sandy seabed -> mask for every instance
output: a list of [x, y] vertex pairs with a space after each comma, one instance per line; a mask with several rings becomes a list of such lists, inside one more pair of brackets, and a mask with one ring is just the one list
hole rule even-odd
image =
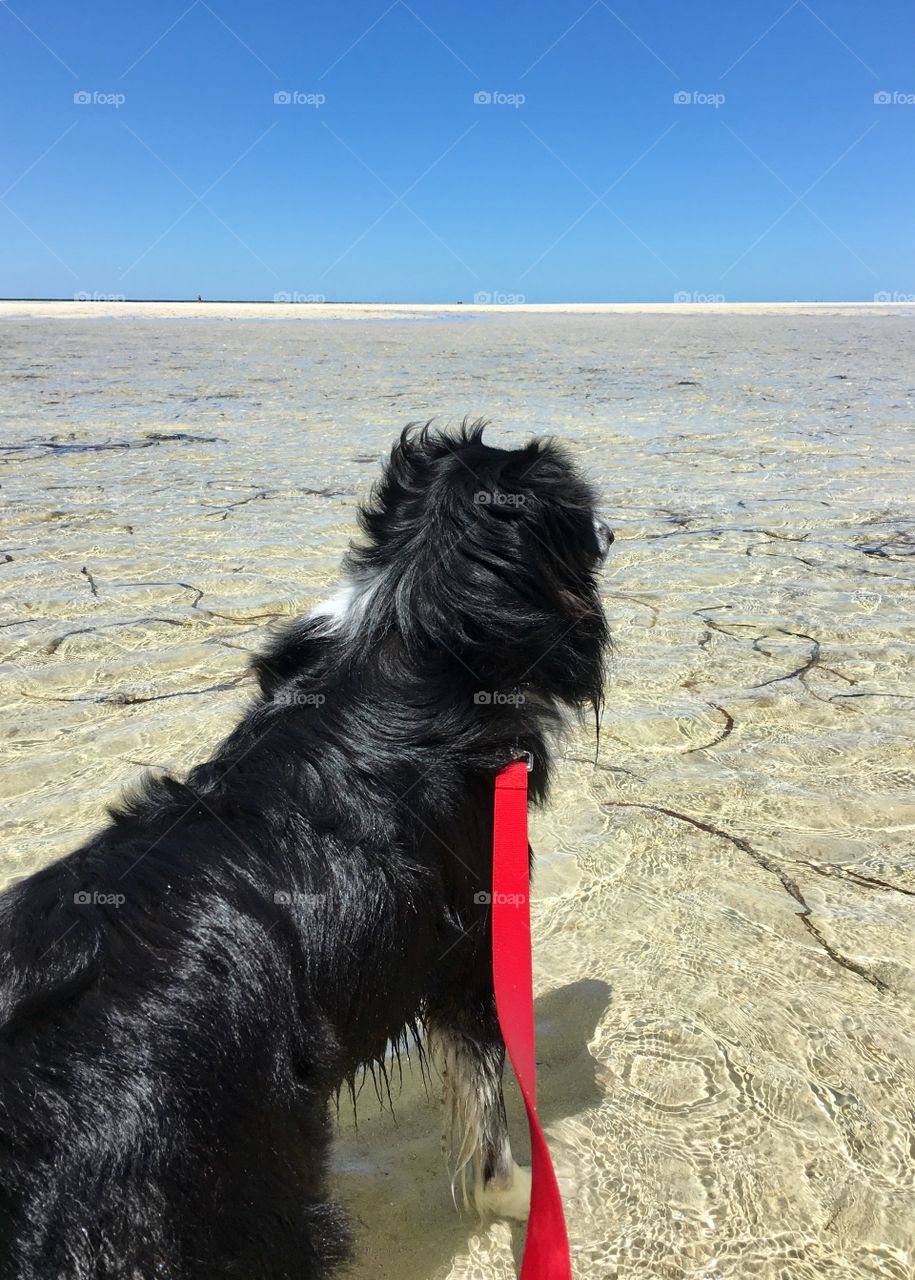
[[[273, 621], [309, 607], [327, 591], [380, 458], [405, 421], [486, 415], [497, 443], [549, 432], [566, 441], [598, 486], [617, 538], [603, 590], [615, 643], [599, 760], [587, 727], [567, 740], [552, 806], [533, 822], [538, 863], [534, 924], [542, 1117], [565, 1185], [575, 1275], [581, 1279], [910, 1280], [915, 1274], [915, 681], [913, 449], [915, 438], [915, 308], [840, 304], [737, 307], [518, 307], [26, 302], [0, 304], [2, 540], [2, 878], [24, 874], [72, 847], [100, 823], [105, 802], [147, 768], [182, 770], [209, 751], [251, 697], [245, 664]], [[335, 1187], [360, 1222], [357, 1280], [509, 1280], [523, 1235], [501, 1222], [484, 1227], [455, 1215], [440, 1156], [436, 1102], [407, 1067], [390, 1116], [365, 1086], [357, 1129], [341, 1115]], [[512, 1098], [513, 1126], [523, 1147], [521, 1110]]]

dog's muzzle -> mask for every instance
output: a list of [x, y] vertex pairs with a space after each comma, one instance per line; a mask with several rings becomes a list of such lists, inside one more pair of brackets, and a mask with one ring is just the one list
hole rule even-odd
[[609, 552], [610, 547], [614, 541], [614, 535], [608, 524], [604, 521], [600, 519], [595, 519], [594, 523], [601, 561], [605, 561]]

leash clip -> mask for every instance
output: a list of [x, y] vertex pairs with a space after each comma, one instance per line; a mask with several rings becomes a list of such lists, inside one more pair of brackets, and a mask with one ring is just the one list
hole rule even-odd
[[532, 772], [534, 764], [534, 754], [530, 751], [524, 750], [518, 747], [513, 747], [512, 750], [513, 759], [516, 761], [525, 760], [528, 773]]

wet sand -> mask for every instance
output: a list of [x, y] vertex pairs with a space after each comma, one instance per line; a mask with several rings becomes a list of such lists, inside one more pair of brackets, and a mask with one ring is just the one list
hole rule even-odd
[[[915, 515], [912, 508], [915, 308], [887, 306], [531, 309], [72, 303], [0, 303], [2, 516], [0, 650], [4, 813], [0, 879], [26, 873], [70, 848], [99, 824], [105, 802], [148, 767], [182, 770], [209, 751], [251, 696], [244, 665], [273, 620], [306, 609], [326, 593], [381, 454], [406, 420], [487, 415], [497, 442], [549, 431], [568, 441], [603, 493], [603, 512], [617, 533], [603, 592], [616, 644], [598, 762], [590, 729], [569, 736], [551, 809], [536, 818], [535, 965], [543, 1119], [564, 1181], [576, 1277], [828, 1279], [915, 1277], [915, 731]], [[362, 1225], [356, 1278], [509, 1278], [522, 1234], [457, 1218], [442, 1168], [435, 1098], [408, 1069], [391, 1118], [365, 1086], [357, 1130], [342, 1116], [335, 1182]]]

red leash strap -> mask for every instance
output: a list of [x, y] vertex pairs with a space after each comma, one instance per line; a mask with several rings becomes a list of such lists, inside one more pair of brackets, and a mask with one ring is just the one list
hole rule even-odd
[[532, 1148], [532, 1189], [530, 1210], [520, 1280], [571, 1280], [569, 1249], [561, 1198], [548, 1147], [536, 1113], [536, 1080], [529, 889], [530, 884], [527, 821], [528, 766], [524, 760], [505, 766], [495, 778], [492, 919], [493, 945], [493, 978], [498, 1017], [504, 1041], [526, 1104]]

